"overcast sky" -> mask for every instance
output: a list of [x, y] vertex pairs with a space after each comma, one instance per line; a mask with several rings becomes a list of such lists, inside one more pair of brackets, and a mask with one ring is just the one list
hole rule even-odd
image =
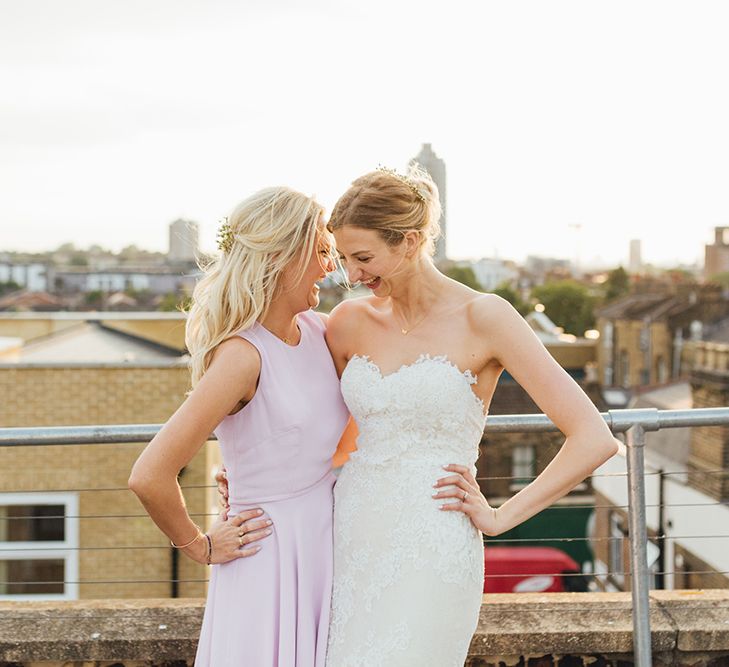
[[84, 247], [96, 243], [115, 249], [131, 244], [166, 251], [168, 223], [181, 216], [201, 223], [203, 248], [212, 249], [217, 221], [248, 193], [268, 184], [288, 184], [318, 196], [329, 209], [354, 177], [381, 164], [401, 169], [426, 141], [447, 164], [449, 252], [455, 258], [494, 256], [521, 260], [527, 253], [624, 263], [630, 238], [642, 238], [644, 260], [659, 263], [698, 260], [716, 225], [729, 225], [729, 5], [722, 1], [504, 2], [350, 0], [301, 2], [273, 0], [0, 0], [0, 250], [43, 250], [70, 241]]

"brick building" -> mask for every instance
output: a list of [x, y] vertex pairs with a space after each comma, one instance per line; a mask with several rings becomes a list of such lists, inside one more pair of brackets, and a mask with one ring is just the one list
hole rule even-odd
[[[729, 474], [729, 430], [726, 426], [671, 429], [646, 433], [645, 470], [649, 565], [654, 574], [652, 587], [669, 589], [692, 588], [729, 588], [729, 552], [726, 548], [726, 540], [713, 537], [724, 533], [723, 526], [729, 526]], [[606, 574], [600, 580], [606, 590], [630, 590], [629, 568], [626, 466], [625, 453], [621, 452], [602, 467], [593, 483], [597, 508], [593, 533], [597, 572]], [[720, 407], [729, 406], [729, 345], [697, 341], [686, 345], [694, 364], [686, 379], [642, 392], [629, 407], [665, 409]]]
[[[3, 448], [0, 478], [0, 597], [121, 598], [170, 597], [174, 571], [180, 580], [204, 580], [207, 568], [175, 554], [127, 486], [129, 471], [144, 444], [101, 444]], [[189, 374], [181, 343], [185, 320], [181, 315], [139, 314], [125, 319], [118, 314], [97, 314], [83, 321], [84, 313], [46, 315], [36, 314], [0, 317], [0, 336], [23, 339], [23, 346], [7, 346], [5, 355], [0, 354], [0, 427], [19, 427], [100, 424], [151, 424], [164, 422], [182, 402], [189, 387]], [[217, 462], [217, 446], [207, 443], [183, 473], [180, 481], [185, 490], [188, 509], [202, 525], [211, 503], [210, 470]], [[180, 583], [179, 596], [203, 596], [204, 583]]]
[[685, 342], [700, 335], [702, 329], [729, 316], [729, 300], [717, 285], [692, 285], [674, 293], [663, 291], [655, 293], [632, 294], [616, 300], [597, 310], [597, 327], [600, 333], [600, 344], [597, 349], [598, 380], [605, 387], [622, 387], [628, 389], [662, 384], [685, 374], [685, 360], [683, 350]]

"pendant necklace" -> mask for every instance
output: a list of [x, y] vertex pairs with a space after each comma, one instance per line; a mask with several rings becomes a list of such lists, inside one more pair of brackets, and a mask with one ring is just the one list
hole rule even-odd
[[[269, 329], [270, 333], [271, 333], [276, 337], [286, 344], [290, 346], [294, 346], [294, 342], [293, 338], [286, 336], [280, 335], [274, 331]], [[296, 331], [300, 331], [299, 327], [297, 322], [295, 322]]]
[[[400, 326], [400, 330], [403, 335], [408, 335], [412, 330], [423, 322], [431, 312], [435, 304], [435, 302], [428, 308], [423, 316], [413, 324], [407, 327]], [[397, 319], [401, 319], [399, 315]]]

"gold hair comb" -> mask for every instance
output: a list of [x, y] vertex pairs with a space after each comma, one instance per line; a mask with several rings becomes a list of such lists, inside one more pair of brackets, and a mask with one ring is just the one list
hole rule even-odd
[[425, 202], [425, 198], [415, 183], [411, 179], [404, 175], [402, 175], [392, 169], [379, 165], [377, 171], [390, 175], [407, 185], [422, 202]]
[[228, 221], [227, 215], [222, 222], [217, 233], [217, 244], [220, 251], [224, 253], [228, 253], [232, 247], [234, 236]]

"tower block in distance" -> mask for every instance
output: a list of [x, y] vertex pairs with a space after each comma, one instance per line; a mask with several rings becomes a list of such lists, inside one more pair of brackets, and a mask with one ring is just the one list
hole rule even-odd
[[441, 234], [436, 241], [435, 255], [434, 258], [437, 263], [443, 261], [447, 258], [447, 242], [446, 207], [446, 171], [445, 162], [435, 154], [430, 143], [424, 143], [420, 151], [416, 157], [411, 160], [411, 163], [416, 162], [424, 168], [430, 175], [436, 184], [439, 192], [440, 200], [442, 211], [440, 221]]

